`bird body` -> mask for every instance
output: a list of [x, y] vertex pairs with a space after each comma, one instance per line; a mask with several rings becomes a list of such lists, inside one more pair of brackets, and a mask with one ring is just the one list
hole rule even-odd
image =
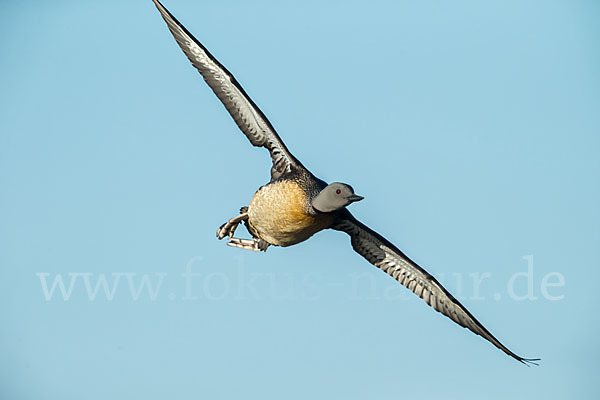
[[262, 186], [255, 194], [250, 203], [247, 210], [248, 216], [247, 224], [250, 233], [272, 245], [284, 247], [300, 243], [320, 231], [330, 227], [334, 219], [333, 214], [317, 212], [311, 205], [311, 200], [314, 194], [320, 192], [319, 183], [315, 178], [307, 177], [299, 178], [298, 173], [287, 176]]
[[[226, 108], [240, 129], [254, 146], [267, 148], [272, 162], [270, 182], [258, 189], [248, 206], [242, 207], [239, 214], [222, 225], [217, 232], [218, 239], [229, 237], [228, 246], [257, 251], [266, 251], [269, 246], [289, 246], [302, 242], [321, 230], [329, 228], [346, 233], [350, 236], [352, 248], [369, 262], [386, 273], [420, 297], [431, 307], [463, 327], [484, 338], [508, 355], [524, 364], [534, 363], [539, 359], [529, 359], [518, 356], [500, 342], [455, 298], [432, 276], [385, 238], [356, 219], [346, 207], [364, 198], [355, 194], [353, 188], [347, 184], [336, 182], [328, 184], [317, 178], [291, 154], [267, 118], [247, 94], [230, 72], [157, 0], [153, 0], [179, 46]], [[237, 227], [243, 221], [253, 239], [241, 239], [233, 236]]]

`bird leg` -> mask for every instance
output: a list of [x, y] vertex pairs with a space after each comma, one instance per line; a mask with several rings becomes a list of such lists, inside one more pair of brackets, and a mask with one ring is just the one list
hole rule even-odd
[[240, 215], [236, 216], [225, 223], [217, 230], [217, 238], [220, 240], [228, 236], [230, 240], [227, 244], [230, 246], [248, 250], [259, 251], [266, 251], [269, 245], [266, 241], [257, 237], [251, 233], [254, 239], [242, 239], [233, 237], [235, 231], [241, 222], [244, 221], [247, 225], [248, 215], [248, 207], [242, 207], [240, 210]]
[[250, 239], [231, 238], [227, 245], [247, 250], [260, 251], [266, 251], [269, 245], [265, 240], [256, 238]]
[[232, 238], [235, 231], [240, 223], [240, 222], [244, 221], [248, 219], [247, 209], [248, 208], [244, 207], [239, 215], [231, 219], [225, 223], [218, 229], [217, 234], [217, 238], [220, 240], [224, 238], [225, 236], [229, 236], [229, 238]]

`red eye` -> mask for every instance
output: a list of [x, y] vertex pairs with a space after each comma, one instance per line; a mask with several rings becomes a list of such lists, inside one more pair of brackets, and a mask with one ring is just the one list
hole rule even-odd
[[337, 189], [336, 192], [337, 195], [341, 194], [341, 190], [339, 189]]

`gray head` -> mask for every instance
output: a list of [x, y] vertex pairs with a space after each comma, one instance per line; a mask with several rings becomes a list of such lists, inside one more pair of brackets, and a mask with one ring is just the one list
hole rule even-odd
[[353, 188], [349, 185], [343, 183], [335, 182], [325, 187], [312, 201], [312, 205], [317, 211], [324, 212], [332, 212], [347, 206], [352, 203], [363, 199], [362, 196], [355, 195]]

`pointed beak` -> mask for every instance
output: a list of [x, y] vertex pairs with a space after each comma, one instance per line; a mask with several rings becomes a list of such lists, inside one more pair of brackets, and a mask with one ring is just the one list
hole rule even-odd
[[364, 197], [362, 196], [356, 195], [352, 195], [347, 197], [346, 196], [346, 201], [347, 200], [352, 203], [352, 202], [356, 202], [364, 199]]

